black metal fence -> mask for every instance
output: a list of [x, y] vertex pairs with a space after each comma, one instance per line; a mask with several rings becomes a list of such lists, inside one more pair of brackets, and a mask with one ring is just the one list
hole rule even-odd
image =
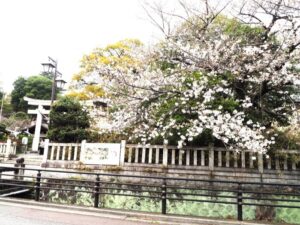
[[[115, 173], [97, 173], [77, 171], [65, 171], [42, 169], [37, 169], [21, 168], [18, 176], [10, 172], [3, 172], [0, 181], [0, 188], [9, 187], [29, 188], [33, 191], [35, 201], [41, 201], [41, 191], [49, 190], [60, 191], [68, 191], [89, 193], [93, 199], [93, 206], [96, 208], [101, 207], [101, 196], [108, 195], [116, 195], [140, 198], [150, 198], [160, 202], [162, 214], [168, 214], [168, 204], [172, 202], [186, 201], [236, 205], [237, 214], [237, 219], [243, 221], [243, 206], [250, 206], [289, 208], [296, 208], [300, 209], [300, 184], [281, 184], [273, 183], [243, 182], [224, 180], [200, 179], [193, 179], [185, 178], [149, 176], [123, 175]], [[11, 167], [0, 167], [0, 171], [4, 171]], [[80, 187], [77, 191], [74, 187]], [[76, 176], [81, 176], [79, 180]]]

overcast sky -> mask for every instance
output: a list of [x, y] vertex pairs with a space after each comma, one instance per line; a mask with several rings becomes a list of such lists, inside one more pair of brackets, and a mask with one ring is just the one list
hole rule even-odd
[[86, 54], [96, 47], [102, 47], [110, 43], [126, 38], [137, 38], [147, 44], [156, 42], [161, 34], [147, 19], [143, 10], [140, 4], [142, 0], [0, 0], [0, 7], [0, 86], [7, 92], [12, 89], [12, 83], [21, 75], [26, 77], [38, 74], [42, 70], [41, 63], [47, 61], [47, 55], [58, 60], [58, 70], [62, 73], [65, 80], [69, 81], [72, 75], [78, 71], [79, 62], [84, 53]]

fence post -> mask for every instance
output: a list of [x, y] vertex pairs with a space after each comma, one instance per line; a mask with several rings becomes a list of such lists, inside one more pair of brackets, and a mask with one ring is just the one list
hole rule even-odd
[[35, 201], [39, 201], [40, 192], [40, 188], [41, 174], [40, 170], [39, 169], [37, 175], [36, 179], [35, 188], [34, 186], [35, 190]]
[[237, 213], [238, 219], [239, 221], [243, 221], [243, 201], [242, 190], [241, 183], [238, 183], [237, 201]]
[[94, 188], [94, 195], [95, 193], [94, 200], [94, 207], [97, 208], [99, 207], [99, 196], [100, 178], [98, 173], [96, 179], [96, 180]]
[[9, 158], [9, 156], [11, 153], [11, 144], [12, 144], [10, 139], [8, 139], [6, 145], [5, 157], [8, 158]]
[[163, 166], [167, 167], [168, 163], [168, 147], [167, 149], [168, 140], [164, 140], [163, 145]]
[[[17, 169], [15, 170], [14, 171], [14, 179], [17, 180], [19, 179], [19, 175], [18, 177], [20, 171], [21, 170]], [[19, 167], [19, 163], [15, 163], [17, 164], [14, 164], [14, 168], [18, 168]]]
[[25, 168], [25, 163], [21, 163], [20, 167], [24, 169], [19, 169], [19, 173], [18, 176], [19, 174], [19, 179], [22, 180], [24, 180]]
[[263, 163], [263, 154], [259, 152], [258, 155], [258, 169], [261, 174], [262, 174], [264, 170]]
[[15, 142], [13, 142], [12, 147], [12, 154], [15, 155], [16, 155], [16, 151], [17, 143]]
[[42, 162], [43, 164], [47, 162], [48, 157], [49, 145], [49, 139], [45, 139], [44, 146], [44, 151], [43, 158]]
[[120, 166], [124, 166], [125, 160], [126, 143], [126, 142], [125, 140], [121, 140], [121, 144], [120, 157]]
[[210, 171], [214, 170], [214, 148], [213, 144], [209, 144], [209, 170], [212, 170]]
[[[24, 176], [23, 178], [25, 165], [24, 162], [24, 158], [17, 158], [16, 161], [15, 165], [14, 163], [14, 168], [15, 168], [17, 169], [15, 170], [14, 171], [14, 179], [17, 180], [23, 180]], [[21, 169], [22, 167], [24, 169]], [[16, 168], [21, 168], [19, 169]]]
[[84, 154], [85, 150], [84, 152], [85, 148], [86, 140], [84, 140], [81, 142], [80, 157], [80, 161], [83, 161], [85, 153]]
[[162, 189], [161, 198], [162, 200], [161, 204], [162, 210], [162, 214], [166, 214], [167, 210], [167, 190], [166, 183], [166, 179], [163, 179]]

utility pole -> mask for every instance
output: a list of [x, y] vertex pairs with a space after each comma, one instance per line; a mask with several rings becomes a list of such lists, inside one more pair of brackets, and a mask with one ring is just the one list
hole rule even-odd
[[5, 95], [5, 93], [3, 93], [1, 105], [0, 114], [0, 123], [2, 121], [2, 117], [3, 107]]
[[52, 78], [52, 85], [51, 100], [51, 107], [53, 104], [53, 102], [55, 98], [56, 90], [56, 83], [57, 73], [60, 73], [57, 70], [57, 61], [53, 59], [50, 57], [48, 57], [49, 61], [53, 64], [51, 65], [54, 65], [54, 70]]

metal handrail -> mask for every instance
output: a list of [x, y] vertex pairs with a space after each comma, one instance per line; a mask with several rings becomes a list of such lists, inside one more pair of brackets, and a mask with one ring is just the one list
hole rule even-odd
[[[12, 179], [17, 174], [11, 174], [3, 173], [2, 175], [11, 178], [9, 179], [0, 179], [0, 185], [27, 188], [34, 190], [36, 201], [40, 201], [40, 192], [44, 190], [69, 191], [77, 193], [81, 192], [90, 194], [94, 201], [94, 207], [99, 208], [99, 196], [104, 195], [126, 196], [130, 197], [158, 199], [161, 201], [161, 214], [167, 214], [167, 201], [181, 201], [204, 202], [222, 204], [232, 204], [237, 205], [237, 210], [238, 220], [243, 220], [243, 205], [291, 208], [300, 208], [300, 204], [295, 206], [286, 205], [287, 202], [300, 203], [300, 200], [294, 199], [286, 199], [278, 197], [290, 197], [300, 196], [300, 184], [265, 183], [259, 182], [250, 182], [223, 180], [207, 179], [198, 179], [155, 176], [146, 176], [91, 172], [73, 171], [68, 171], [49, 169], [17, 168], [16, 169], [24, 171], [38, 172], [36, 176], [17, 175], [18, 180]], [[71, 175], [73, 174], [85, 176], [83, 180], [69, 178], [51, 177], [46, 173], [64, 174]], [[146, 181], [155, 180], [151, 183], [141, 182], [141, 179]], [[268, 203], [258, 203], [254, 201], [268, 201]], [[199, 197], [212, 197], [209, 199], [199, 199]], [[127, 178], [133, 178], [133, 182], [128, 182]], [[33, 181], [23, 180], [27, 178], [34, 179]], [[271, 192], [269, 188], [273, 188], [277, 191]], [[228, 196], [219, 192], [225, 192], [230, 194]], [[11, 167], [0, 167], [4, 170]], [[117, 179], [112, 182], [109, 178]], [[275, 202], [281, 202], [276, 206]], [[264, 190], [268, 187], [268, 191]], [[137, 182], [134, 179], [139, 179]], [[270, 195], [277, 197], [273, 198]], [[74, 189], [77, 187], [81, 189]]]

